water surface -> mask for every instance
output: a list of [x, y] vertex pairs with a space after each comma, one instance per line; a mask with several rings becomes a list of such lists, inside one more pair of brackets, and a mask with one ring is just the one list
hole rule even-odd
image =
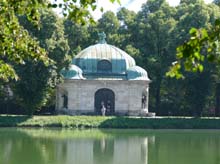
[[2, 128], [0, 131], [0, 164], [220, 164], [220, 131], [208, 130], [91, 130], [37, 129], [26, 129]]

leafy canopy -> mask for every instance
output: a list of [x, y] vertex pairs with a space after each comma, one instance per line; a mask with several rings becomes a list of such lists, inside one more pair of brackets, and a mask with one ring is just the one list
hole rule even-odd
[[[63, 13], [64, 15], [78, 23], [85, 24], [88, 20], [91, 21], [93, 20], [89, 12], [89, 7], [94, 11], [97, 7], [96, 0], [64, 0], [61, 4], [56, 1], [53, 4], [43, 0], [1, 0], [0, 3], [0, 81], [8, 81], [11, 79], [19, 79], [14, 68], [14, 64], [25, 64], [25, 59], [29, 59], [35, 61], [42, 61], [46, 66], [53, 61], [48, 58], [47, 53], [44, 49], [40, 47], [39, 43], [32, 37], [28, 33], [19, 23], [17, 16], [22, 15], [26, 15], [29, 21], [30, 21], [35, 25], [39, 25], [40, 15], [39, 10], [43, 8], [50, 7], [59, 7], [63, 9]], [[110, 0], [111, 2], [115, 2], [117, 0]]]
[[[184, 78], [183, 72], [203, 72], [206, 61], [219, 64], [220, 62], [219, 50], [220, 30], [219, 7], [214, 4], [204, 5], [204, 1], [200, 0], [194, 0], [189, 2], [188, 0], [182, 0], [179, 8], [182, 8], [182, 12], [180, 12], [180, 23], [182, 19], [182, 24], [191, 28], [188, 34], [182, 33], [185, 35], [188, 35], [188, 39], [184, 43], [180, 42], [177, 48], [176, 61], [172, 63], [172, 65], [166, 75], [170, 77], [174, 77], [178, 79]], [[188, 27], [185, 27], [185, 29], [179, 32], [186, 31]], [[187, 3], [188, 5], [190, 10], [186, 9]], [[193, 22], [190, 22], [191, 17], [193, 18]], [[183, 36], [179, 35], [180, 39]], [[195, 20], [196, 16], [198, 19]]]
[[183, 74], [182, 73], [183, 67], [184, 67], [186, 71], [197, 72], [202, 72], [204, 68], [204, 61], [205, 59], [210, 62], [220, 63], [220, 56], [219, 54], [220, 46], [219, 42], [220, 38], [220, 20], [216, 20], [214, 25], [210, 31], [207, 31], [209, 30], [203, 28], [199, 29], [193, 28], [190, 31], [190, 39], [186, 42], [178, 47], [177, 50], [177, 56], [176, 54], [177, 61], [173, 62], [173, 64], [170, 68], [169, 72], [167, 72], [167, 76], [179, 78], [184, 78]]

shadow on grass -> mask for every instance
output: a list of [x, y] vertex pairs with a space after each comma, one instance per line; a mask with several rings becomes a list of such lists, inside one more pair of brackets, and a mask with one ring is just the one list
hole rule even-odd
[[123, 117], [114, 117], [116, 118], [108, 119], [106, 120], [101, 123], [99, 127], [102, 128], [131, 128], [150, 129], [220, 129], [220, 119], [210, 118], [147, 118], [139, 117], [141, 118]]
[[23, 116], [11, 115], [0, 115], [0, 127], [13, 127], [17, 126], [17, 124], [24, 122], [31, 118], [31, 116], [27, 116], [21, 115]]

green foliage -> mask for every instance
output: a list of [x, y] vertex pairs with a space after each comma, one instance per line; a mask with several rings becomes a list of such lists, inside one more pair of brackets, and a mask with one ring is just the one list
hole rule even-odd
[[[93, 18], [90, 12], [90, 8], [93, 11], [97, 9], [97, 0], [72, 0], [74, 1], [69, 0], [65, 0], [62, 2], [58, 1], [57, 3], [56, 1], [53, 3], [49, 3], [49, 7], [57, 8], [58, 7], [62, 9], [62, 11], [63, 15], [70, 19], [78, 24], [86, 25], [88, 22], [93, 23], [95, 23]], [[120, 0], [108, 0], [113, 3], [116, 2], [120, 4]], [[101, 6], [100, 10], [103, 11], [103, 9]]]
[[186, 71], [198, 72], [202, 72], [204, 68], [203, 63], [205, 59], [210, 62], [213, 62], [220, 63], [219, 50], [219, 45], [218, 38], [220, 33], [219, 29], [220, 25], [219, 20], [216, 20], [213, 30], [208, 33], [206, 29], [200, 29], [192, 28], [190, 31], [190, 39], [182, 45], [177, 48], [177, 60], [174, 66], [171, 67], [169, 72], [166, 74], [171, 77], [182, 78], [184, 77], [182, 73], [181, 72], [181, 66], [183, 65]]
[[97, 27], [99, 30], [100, 31], [105, 31], [107, 38], [107, 42], [111, 44], [115, 43], [116, 38], [118, 37], [118, 33], [117, 33], [120, 26], [119, 20], [118, 19], [113, 12], [109, 11], [107, 11], [107, 13], [106, 11], [98, 21]]
[[[90, 34], [87, 26], [82, 26], [71, 21], [72, 20], [65, 19], [64, 22], [64, 33], [68, 41], [68, 44], [70, 48], [69, 55], [73, 56], [72, 57], [77, 54], [80, 50], [85, 48], [89, 46], [89, 39]], [[91, 43], [90, 44], [95, 44], [93, 43], [95, 42]], [[91, 38], [90, 39], [91, 41]]]
[[[63, 13], [73, 20], [78, 23], [84, 24], [89, 20], [91, 23], [93, 20], [89, 12], [90, 6], [94, 11], [96, 8], [96, 0], [86, 0], [74, 1], [66, 0], [62, 3], [56, 2], [52, 4], [47, 1], [37, 0], [33, 0], [27, 1], [23, 0], [15, 1], [8, 1], [4, 0], [0, 2], [1, 9], [0, 13], [0, 83], [7, 82], [11, 80], [17, 80], [17, 82], [12, 81], [11, 88], [13, 88], [16, 95], [14, 96], [19, 103], [24, 108], [31, 114], [36, 110], [46, 103], [53, 92], [53, 87], [61, 80], [59, 73], [63, 67], [67, 67], [70, 62], [68, 54], [69, 47], [67, 41], [64, 36], [64, 31], [62, 23], [48, 8], [54, 8], [59, 7], [63, 9]], [[113, 3], [115, 0], [111, 0]]]
[[[59, 7], [63, 9], [63, 14], [67, 16], [76, 22], [84, 24], [88, 21], [93, 21], [93, 20], [89, 12], [89, 6], [94, 10], [96, 9], [96, 0], [86, 0], [74, 1], [66, 0], [62, 3], [56, 2], [52, 4], [46, 1], [38, 0], [32, 0], [28, 1], [24, 0], [14, 1], [10, 1], [2, 0], [0, 3], [1, 8], [0, 15], [0, 55], [1, 53], [0, 60], [0, 80], [7, 81], [11, 79], [18, 79], [16, 72], [13, 67], [13, 63], [20, 64], [25, 64], [24, 60], [29, 59], [39, 61], [43, 61], [45, 65], [48, 65], [50, 61], [45, 51], [39, 46], [38, 42], [30, 36], [27, 32], [19, 23], [17, 17], [19, 15], [23, 15], [27, 16], [27, 19], [39, 27], [40, 14], [39, 11], [44, 8], [51, 7]], [[111, 2], [115, 2], [115, 0], [111, 0]]]
[[211, 72], [209, 71], [205, 71], [203, 72], [195, 75], [189, 74], [187, 77], [185, 81], [186, 85], [188, 85], [187, 89], [185, 91], [185, 96], [186, 106], [191, 108], [191, 112], [193, 116], [199, 117], [202, 116], [208, 96], [206, 95], [209, 95], [211, 91], [211, 84], [213, 84], [209, 81], [212, 81], [211, 74]]
[[[209, 10], [209, 7], [212, 7], [214, 11], [216, 6], [212, 5], [204, 7], [200, 7], [201, 1], [195, 1], [190, 10], [194, 8], [199, 11], [204, 10], [204, 12], [199, 12], [203, 14], [199, 17], [203, 16], [206, 19], [201, 19], [201, 23], [200, 21], [199, 24], [195, 24], [196, 20], [190, 27], [187, 23], [188, 28], [191, 28], [189, 32], [189, 39], [177, 48], [177, 52], [175, 65], [171, 66], [169, 71], [167, 74], [167, 76], [179, 78], [184, 78], [183, 71], [184, 70], [190, 72], [202, 72], [204, 69], [204, 61], [206, 60], [210, 62], [214, 62], [218, 63], [220, 62], [219, 55], [219, 43], [218, 43], [220, 31], [219, 30], [220, 20], [219, 22], [219, 11], [214, 12]], [[213, 23], [207, 21], [212, 21], [214, 17], [215, 18], [217, 18], [213, 24], [213, 26], [211, 29], [209, 23]], [[183, 20], [186, 19], [186, 20], [189, 18], [183, 18]], [[207, 11], [210, 14], [208, 15], [207, 16]], [[191, 16], [195, 17], [192, 13]], [[185, 1], [182, 5], [183, 7], [184, 5]], [[209, 15], [213, 17], [212, 19]], [[184, 20], [184, 24], [186, 24]]]
[[[54, 87], [61, 79], [59, 73], [63, 67], [67, 67], [73, 56], [83, 49], [93, 44], [97, 43], [98, 38], [96, 33], [104, 31], [107, 35], [107, 43], [114, 45], [122, 49], [135, 58], [137, 64], [146, 69], [152, 81], [150, 92], [150, 111], [155, 111], [161, 115], [191, 115], [194, 113], [203, 114], [203, 110], [209, 112], [215, 102], [214, 93], [215, 86], [214, 82], [219, 80], [219, 70], [218, 66], [219, 60], [219, 24], [220, 11], [218, 6], [214, 4], [206, 4], [201, 0], [182, 0], [180, 5], [176, 7], [170, 7], [168, 3], [164, 0], [148, 0], [137, 14], [122, 7], [116, 15], [110, 11], [103, 13], [103, 16], [94, 24], [81, 25], [90, 21], [91, 17], [88, 13], [89, 8], [93, 10], [97, 8], [95, 0], [91, 0], [75, 1], [67, 0], [63, 2], [56, 1], [52, 4], [38, 0], [32, 1], [10, 1], [7, 3], [3, 0], [0, 4], [2, 7], [0, 18], [0, 83], [6, 85], [5, 81], [8, 81], [15, 94], [13, 101], [19, 103], [24, 108], [31, 113], [35, 110], [41, 109], [48, 101], [54, 105]], [[59, 18], [49, 10], [45, 8], [49, 7], [57, 7], [61, 8], [66, 16], [63, 20]], [[165, 74], [168, 70], [172, 62], [168, 76], [185, 80], [178, 81], [174, 79], [167, 78]], [[191, 71], [200, 72], [197, 76], [187, 72], [187, 71]], [[0, 93], [0, 99], [4, 101], [4, 95]], [[211, 67], [206, 61], [214, 63]], [[66, 19], [70, 17], [77, 22]], [[202, 97], [198, 102], [197, 97]], [[10, 81], [12, 79], [17, 79], [17, 81]], [[112, 124], [118, 124], [116, 120]], [[211, 90], [213, 93], [206, 91]]]
[[166, 73], [166, 76], [171, 77], [171, 78], [176, 77], [176, 79], [180, 79], [184, 77], [180, 72], [181, 66], [178, 62], [173, 62], [172, 64], [172, 68], [171, 66], [169, 72]]
[[52, 87], [54, 87], [53, 77], [51, 74], [55, 73], [53, 68], [51, 64], [49, 68], [44, 66], [43, 63], [30, 61], [26, 61], [26, 62], [25, 66], [19, 66], [15, 67], [20, 78], [14, 85], [14, 89], [13, 89], [16, 96], [16, 99], [17, 103], [21, 105], [28, 115], [32, 115], [35, 110], [37, 110], [44, 105], [46, 105], [47, 100], [50, 98], [50, 91]]
[[49, 58], [54, 61], [47, 68], [42, 62], [30, 60], [25, 60], [26, 65], [17, 65], [15, 66], [18, 75], [20, 79], [14, 84], [14, 90], [16, 97], [17, 103], [21, 105], [27, 112], [30, 116], [34, 111], [39, 109], [43, 106], [45, 106], [50, 99], [55, 97], [52, 95], [54, 94], [53, 89], [58, 82], [60, 81], [60, 77], [59, 73], [63, 67], [68, 66], [69, 62], [67, 57], [69, 48], [67, 41], [64, 37], [64, 28], [61, 20], [50, 10], [45, 9], [40, 11], [41, 16], [40, 18], [41, 24], [39, 29], [31, 24], [26, 18], [25, 15], [19, 18], [21, 25], [29, 32], [31, 36], [39, 40], [40, 46], [44, 48], [47, 52]]
[[161, 90], [163, 83], [165, 79], [164, 74], [168, 68], [169, 64], [172, 61], [174, 52], [172, 47], [173, 41], [173, 37], [172, 33], [176, 26], [177, 21], [173, 18], [176, 11], [171, 7], [164, 1], [151, 0], [144, 4], [142, 10], [138, 14], [137, 20], [140, 33], [137, 34], [138, 38], [137, 40], [138, 44], [137, 48], [142, 51], [139, 53], [143, 55], [140, 65], [144, 67], [148, 72], [152, 81], [150, 93], [150, 100], [149, 104], [151, 104], [154, 110], [157, 114], [161, 113], [160, 107], [161, 101]]
[[0, 80], [8, 81], [11, 79], [18, 79], [16, 72], [13, 67], [13, 63], [20, 64], [25, 64], [24, 59], [29, 58], [27, 59], [43, 61], [45, 65], [48, 65], [50, 60], [47, 56], [45, 51], [41, 48], [36, 40], [31, 37], [23, 27], [19, 25], [18, 20], [16, 15], [26, 14], [29, 20], [35, 24], [37, 24], [39, 19], [39, 14], [37, 10], [45, 5], [45, 4], [40, 1], [34, 1], [37, 3], [32, 3], [32, 1], [26, 2], [28, 1], [4, 1], [4, 0], [0, 2], [1, 9], [0, 20], [0, 59]]
[[190, 35], [191, 35], [189, 42], [187, 42], [177, 48], [177, 57], [178, 61], [175, 62], [170, 71], [170, 72], [167, 73], [168, 76], [173, 77], [179, 78], [183, 78], [183, 76], [180, 72], [181, 66], [180, 60], [182, 59], [185, 61], [182, 61], [185, 69], [186, 71], [190, 71], [197, 72], [197, 71], [202, 72], [203, 70], [203, 65], [200, 63], [204, 61], [204, 57], [201, 53], [202, 49], [201, 51], [202, 46], [208, 39], [208, 35], [205, 29], [198, 30], [194, 28], [193, 27], [190, 31]]

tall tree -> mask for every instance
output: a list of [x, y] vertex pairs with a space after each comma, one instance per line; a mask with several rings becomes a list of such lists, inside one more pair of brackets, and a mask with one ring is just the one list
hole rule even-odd
[[77, 24], [70, 20], [66, 19], [64, 20], [65, 36], [67, 36], [68, 42], [70, 49], [70, 50], [69, 54], [73, 56], [73, 55], [77, 53], [82, 49], [89, 46], [90, 45], [89, 42], [91, 39], [89, 39], [90, 35], [88, 32], [88, 26], [90, 25], [84, 25], [84, 26]]
[[59, 73], [62, 68], [68, 65], [68, 59], [67, 55], [69, 49], [67, 41], [64, 37], [64, 30], [62, 22], [51, 10], [41, 10], [41, 15], [40, 19], [41, 23], [41, 28], [39, 29], [33, 26], [24, 16], [20, 18], [20, 22], [23, 27], [28, 30], [29, 34], [37, 40], [39, 41], [40, 46], [44, 48], [48, 53], [48, 57], [53, 60], [53, 64], [49, 67], [45, 67], [42, 63], [30, 60], [23, 60], [27, 63], [24, 65], [16, 65], [16, 69], [18, 74], [20, 78], [17, 82], [14, 83], [14, 89], [17, 99], [18, 103], [22, 105], [22, 107], [26, 109], [29, 114], [33, 114], [34, 110], [40, 109], [44, 105], [45, 105], [50, 98], [55, 98], [51, 95], [53, 94], [53, 89], [58, 81], [59, 83], [60, 77]]
[[137, 19], [137, 14], [133, 11], [131, 11], [125, 8], [120, 8], [122, 9], [118, 11], [117, 16], [120, 23], [120, 27], [118, 30], [118, 32], [119, 36], [117, 42], [115, 43], [121, 47], [119, 48], [121, 48], [129, 52], [129, 54], [133, 56], [137, 60], [138, 60], [139, 52], [136, 47], [136, 44], [138, 40], [137, 34], [138, 36], [137, 24], [136, 17]]
[[63, 20], [56, 15], [51, 9], [43, 9], [45, 10], [40, 10], [41, 18], [40, 16], [40, 21], [41, 23], [39, 28], [38, 28], [34, 26], [27, 20], [25, 16], [20, 17], [19, 21], [22, 26], [27, 30], [32, 37], [39, 41], [40, 46], [45, 49], [48, 53], [48, 57], [54, 61], [58, 73], [63, 67], [65, 67], [67, 63], [66, 61], [68, 57], [69, 48], [67, 39], [66, 39], [64, 35], [64, 31]]
[[[24, 59], [33, 58], [30, 60], [37, 60], [42, 61], [46, 66], [50, 61], [45, 52], [33, 38], [29, 36], [27, 32], [19, 24], [17, 17], [19, 15], [26, 15], [31, 22], [35, 24], [39, 24], [39, 19], [40, 17], [39, 10], [43, 8], [52, 7], [59, 7], [63, 9], [63, 14], [67, 16], [76, 22], [84, 24], [88, 21], [94, 21], [91, 16], [89, 9], [90, 6], [94, 11], [97, 7], [96, 0], [92, 0], [75, 1], [67, 0], [64, 2], [58, 2], [56, 1], [52, 4], [47, 1], [37, 0], [32, 0], [28, 1], [24, 0], [16, 1], [6, 1], [4, 0], [0, 2], [1, 9], [0, 22], [1, 31], [0, 29], [0, 55], [0, 81], [7, 81], [10, 79], [18, 79], [16, 72], [13, 67], [13, 63], [24, 64]], [[115, 2], [115, 0], [111, 0], [111, 2]], [[120, 2], [119, 0], [116, 1]]]
[[118, 36], [118, 30], [120, 26], [119, 20], [118, 19], [115, 14], [111, 11], [107, 11], [107, 13], [106, 11], [98, 21], [97, 27], [99, 31], [104, 31], [106, 34], [108, 43], [113, 44], [117, 40]]
[[[214, 23], [215, 18], [219, 17], [219, 10], [216, 5], [206, 5], [203, 1], [199, 0], [190, 1], [190, 4], [185, 1], [181, 1], [180, 5], [177, 8], [177, 12], [176, 19], [178, 19], [177, 27], [174, 31], [176, 38], [174, 44], [176, 48], [179, 45], [184, 43], [184, 47], [177, 48], [177, 58], [187, 58], [181, 64], [181, 66], [179, 62], [174, 62], [172, 71], [167, 74], [179, 78], [183, 76], [177, 72], [183, 65], [187, 70], [183, 72], [186, 78], [181, 84], [184, 86], [181, 91], [185, 94], [182, 98], [185, 105], [185, 110], [189, 110], [193, 112], [191, 113], [196, 116], [200, 116], [205, 108], [207, 100], [209, 99], [212, 94], [212, 100], [214, 95], [209, 92], [213, 88], [215, 84], [212, 77], [213, 77], [215, 71], [212, 70], [214, 66], [204, 62], [204, 57], [200, 56], [197, 52], [201, 50], [204, 54], [208, 53], [203, 49], [194, 49], [191, 47], [189, 47], [183, 51], [182, 50], [188, 46], [183, 42], [192, 36], [189, 36], [193, 35], [192, 41], [192, 45], [197, 45], [201, 43], [201, 41], [205, 39], [204, 35], [203, 30], [197, 32], [195, 28], [206, 28], [209, 29]], [[196, 70], [203, 71], [203, 65], [205, 66], [204, 72], [197, 75], [193, 75], [190, 73], [185, 72], [191, 70], [197, 71]], [[201, 40], [196, 42], [196, 36], [199, 36]], [[191, 34], [187, 32], [193, 27], [195, 27], [191, 30]], [[195, 56], [191, 56], [190, 52], [193, 52]], [[201, 61], [203, 64], [201, 64], [197, 61]], [[210, 106], [206, 108], [211, 108]]]
[[39, 19], [37, 9], [44, 7], [45, 3], [40, 3], [37, 0], [36, 3], [27, 2], [23, 0], [21, 1], [1, 1], [0, 4], [1, 8], [0, 21], [0, 59], [0, 78], [1, 82], [3, 81], [7, 81], [10, 79], [18, 79], [16, 72], [13, 67], [13, 63], [20, 64], [24, 64], [24, 59], [39, 60], [44, 62], [48, 64], [49, 60], [45, 52], [33, 38], [26, 32], [22, 26], [20, 26], [16, 15], [23, 14], [25, 13], [32, 22], [36, 24]]
[[[20, 84], [20, 92], [18, 88], [17, 92], [21, 93], [19, 98], [26, 109], [30, 108], [30, 114], [36, 108], [42, 105], [47, 92], [54, 84], [57, 74], [62, 67], [67, 64], [63, 52], [69, 48], [66, 42], [59, 33], [53, 33], [53, 36], [49, 39], [39, 43], [36, 39], [31, 36], [19, 23], [18, 16], [25, 15], [30, 22], [40, 28], [40, 11], [49, 7], [59, 7], [63, 9], [64, 16], [67, 16], [76, 22], [84, 24], [88, 21], [92, 22], [93, 20], [89, 11], [90, 6], [94, 11], [97, 7], [96, 0], [73, 1], [67, 0], [64, 2], [54, 2], [52, 5], [49, 1], [36, 0], [24, 1], [26, 0], [14, 1], [6, 1], [4, 0], [0, 2], [1, 9], [0, 22], [0, 85], [12, 79], [19, 80], [16, 85], [19, 89]], [[33, 95], [29, 97], [27, 96], [30, 92], [40, 96], [36, 98], [36, 102], [30, 99], [35, 97]], [[22, 87], [29, 83], [28, 87], [33, 83], [33, 88], [24, 88], [27, 92], [22, 92]], [[46, 31], [45, 36], [52, 34]], [[44, 24], [50, 28], [50, 24]], [[44, 73], [41, 77], [38, 73]], [[33, 78], [27, 78], [32, 75]], [[39, 80], [39, 85], [36, 81]], [[44, 49], [47, 48], [48, 52]]]
[[[152, 86], [151, 92], [153, 93], [151, 97], [155, 97], [155, 99], [150, 101], [154, 102], [154, 107], [157, 114], [161, 113], [160, 109], [161, 97], [161, 86], [163, 82], [164, 78], [164, 74], [167, 70], [170, 59], [174, 53], [169, 47], [172, 43], [171, 35], [175, 26], [176, 22], [173, 16], [174, 16], [175, 12], [174, 8], [170, 7], [165, 1], [159, 1], [161, 2], [151, 0], [146, 3], [142, 8], [142, 9], [139, 13], [139, 39], [140, 41], [138, 46], [140, 49], [142, 54], [144, 54], [143, 58], [144, 62], [143, 65], [149, 72], [153, 81]], [[145, 13], [148, 16], [144, 16]]]
[[[188, 38], [182, 37], [182, 42], [176, 42], [180, 45], [177, 49], [177, 53], [176, 57], [177, 61], [175, 63], [170, 69], [169, 73], [166, 75], [173, 77], [180, 78], [184, 77], [180, 70], [182, 70], [184, 67], [186, 71], [201, 72], [203, 71], [204, 60], [213, 61], [219, 62], [220, 60], [218, 53], [215, 53], [219, 51], [218, 39], [220, 31], [219, 30], [219, 13], [220, 11], [218, 6], [214, 4], [207, 5], [201, 0], [195, 0], [195, 2], [190, 4], [187, 8], [187, 3], [182, 3], [179, 8], [185, 8], [179, 15], [180, 21], [179, 25], [182, 21], [183, 26], [187, 24], [191, 25], [185, 28], [181, 28], [183, 30], [176, 33], [182, 33], [180, 37], [185, 35]], [[183, 12], [188, 13], [183, 15]], [[194, 19], [190, 19], [190, 17], [193, 18]], [[191, 20], [190, 22], [186, 20]], [[197, 18], [195, 21], [195, 17]]]

